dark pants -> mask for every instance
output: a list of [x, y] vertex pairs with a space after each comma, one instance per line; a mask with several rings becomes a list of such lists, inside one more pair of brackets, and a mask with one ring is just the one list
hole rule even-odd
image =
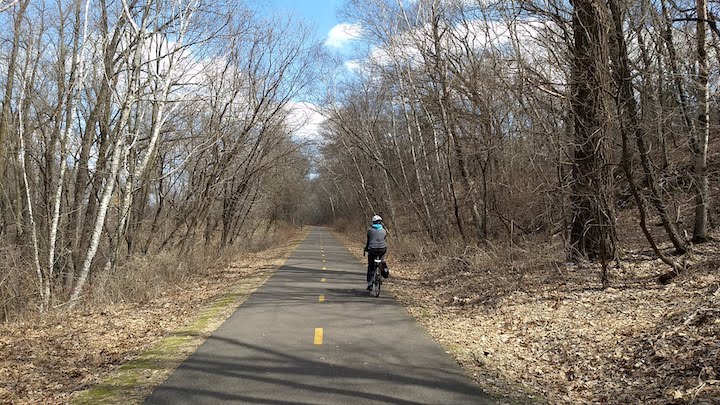
[[373, 277], [374, 267], [374, 260], [377, 256], [381, 258], [386, 254], [387, 248], [382, 248], [380, 249], [368, 249], [368, 261], [367, 278], [367, 282], [371, 281]]

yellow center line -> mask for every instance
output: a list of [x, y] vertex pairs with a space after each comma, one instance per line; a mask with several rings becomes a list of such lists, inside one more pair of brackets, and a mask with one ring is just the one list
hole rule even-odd
[[321, 281], [322, 282], [326, 282], [326, 278], [321, 278], [320, 282]]
[[324, 295], [320, 295], [319, 298], [319, 302], [321, 303], [325, 301], [325, 297]]
[[324, 266], [323, 268], [322, 266], [322, 270], [326, 270], [328, 269]]
[[323, 341], [323, 328], [315, 328], [314, 337], [314, 344], [317, 345], [322, 345]]
[[327, 260], [322, 260], [323, 263], [327, 262], [325, 261]]

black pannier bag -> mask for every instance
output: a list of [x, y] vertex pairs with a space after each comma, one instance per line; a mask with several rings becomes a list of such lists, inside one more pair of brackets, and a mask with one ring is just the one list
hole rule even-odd
[[388, 278], [389, 276], [389, 268], [388, 268], [386, 263], [384, 261], [381, 265], [381, 274], [383, 278]]

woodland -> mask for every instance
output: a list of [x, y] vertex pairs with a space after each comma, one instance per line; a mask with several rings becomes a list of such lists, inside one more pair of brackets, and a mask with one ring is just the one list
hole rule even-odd
[[[170, 0], [2, 0], [0, 12], [0, 353], [17, 353], [21, 345], [43, 347], [44, 332], [25, 339], [18, 331], [38, 325], [83, 325], [77, 315], [106, 313], [119, 304], [147, 308], [170, 291], [176, 306], [184, 302], [177, 286], [196, 285], [211, 271], [266, 248], [287, 244], [303, 225], [326, 225], [359, 254], [370, 216], [383, 216], [390, 234], [391, 291], [486, 389], [504, 395], [518, 391], [517, 400], [557, 403], [717, 403], [720, 399], [720, 244], [716, 230], [720, 220], [720, 36], [718, 0], [646, 0], [346, 0], [339, 13], [363, 28], [362, 58], [345, 65], [329, 54], [307, 24], [293, 17], [259, 11], [259, 4], [242, 1]], [[10, 402], [64, 402], [73, 381], [40, 393], [47, 382], [27, 368], [21, 385], [17, 372], [21, 357], [0, 361], [0, 400]], [[299, 100], [310, 96], [324, 120], [318, 137], [297, 137], [301, 123], [291, 118]], [[116, 362], [138, 349], [130, 344]]]

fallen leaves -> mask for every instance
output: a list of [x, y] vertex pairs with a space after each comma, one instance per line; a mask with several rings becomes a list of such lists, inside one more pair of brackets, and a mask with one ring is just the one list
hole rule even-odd
[[99, 383], [104, 377], [137, 354], [147, 349], [166, 335], [191, 321], [201, 308], [239, 284], [271, 271], [284, 260], [291, 250], [287, 245], [243, 256], [228, 268], [212, 269], [180, 283], [174, 289], [160, 292], [154, 299], [141, 303], [122, 303], [68, 313], [54, 313], [42, 318], [0, 325], [0, 403], [25, 404], [44, 404], [67, 403], [72, 393]]
[[[421, 254], [398, 252], [397, 257], [413, 259], [406, 262], [391, 262], [395, 276], [387, 282], [390, 289], [437, 340], [442, 343], [483, 387], [502, 396], [516, 396], [521, 401], [536, 392], [551, 403], [578, 404], [662, 404], [679, 403], [720, 404], [720, 273], [720, 244], [713, 242], [701, 246], [690, 271], [667, 286], [659, 286], [654, 279], [664, 265], [639, 253], [632, 255], [619, 267], [611, 268], [612, 287], [603, 291], [600, 287], [598, 266], [577, 266], [563, 263], [562, 248], [540, 244], [527, 248], [522, 255], [509, 258], [500, 254], [478, 252], [463, 258], [431, 258], [421, 261]], [[521, 384], [529, 394], [516, 393], [515, 384]], [[352, 238], [340, 236], [348, 243]]]

